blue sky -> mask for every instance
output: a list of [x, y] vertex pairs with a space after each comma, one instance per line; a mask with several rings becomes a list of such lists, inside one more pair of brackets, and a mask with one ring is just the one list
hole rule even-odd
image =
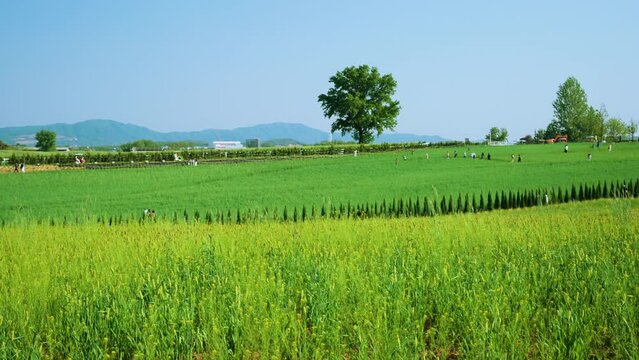
[[553, 115], [552, 105], [558, 86], [569, 76], [575, 76], [585, 89], [590, 104], [596, 107], [605, 104], [610, 114], [628, 121], [639, 117], [639, 1], [315, 1], [64, 1], [0, 0], [0, 126], [32, 125], [59, 122], [71, 123], [94, 118], [112, 119], [164, 131], [200, 130], [207, 128], [232, 128], [272, 122], [297, 122], [327, 131], [332, 121], [324, 118], [316, 96], [329, 90], [328, 78], [346, 66], [368, 64], [393, 75], [398, 83], [396, 96], [402, 107], [396, 131], [420, 134], [435, 134], [454, 139], [481, 138], [491, 126], [507, 127], [513, 140], [548, 124]]

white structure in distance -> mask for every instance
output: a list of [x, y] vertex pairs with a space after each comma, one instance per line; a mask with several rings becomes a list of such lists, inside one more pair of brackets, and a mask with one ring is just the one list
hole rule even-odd
[[212, 148], [216, 150], [231, 149], [239, 149], [244, 148], [244, 147], [240, 141], [213, 141], [211, 147]]

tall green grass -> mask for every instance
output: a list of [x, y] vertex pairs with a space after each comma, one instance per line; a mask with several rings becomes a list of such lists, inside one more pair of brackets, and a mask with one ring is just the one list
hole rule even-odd
[[271, 223], [229, 226], [175, 225], [170, 222], [116, 226], [91, 225], [59, 227], [10, 225], [0, 231], [0, 358], [368, 358], [466, 357], [471, 358], [581, 358], [636, 357], [639, 340], [639, 201], [619, 199], [518, 210], [428, 218], [323, 220], [309, 223]]

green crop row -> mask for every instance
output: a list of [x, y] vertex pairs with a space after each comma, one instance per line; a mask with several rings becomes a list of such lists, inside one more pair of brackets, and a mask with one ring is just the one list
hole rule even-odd
[[476, 214], [361, 221], [349, 219], [306, 222], [197, 226], [164, 222], [111, 227], [97, 224], [61, 227], [44, 225], [12, 226], [0, 230], [0, 358], [149, 359], [299, 359], [528, 358], [579, 359], [590, 358], [636, 358], [639, 339], [639, 201], [620, 199]]
[[[383, 200], [379, 202], [358, 204], [349, 203], [317, 207], [313, 206], [289, 209], [286, 205], [281, 211], [277, 209], [251, 209], [243, 211], [239, 209], [213, 212], [209, 210], [204, 212], [185, 210], [181, 213], [174, 212], [170, 218], [165, 214], [159, 217], [154, 213], [142, 214], [138, 217], [124, 216], [98, 216], [94, 219], [99, 223], [111, 225], [128, 224], [132, 222], [154, 222], [158, 220], [171, 221], [175, 223], [237, 224], [254, 223], [269, 221], [282, 222], [301, 222], [320, 219], [331, 219], [354, 218], [358, 219], [432, 216], [460, 213], [473, 213], [503, 209], [512, 209], [608, 198], [620, 198], [639, 197], [639, 178], [635, 180], [573, 185], [569, 189], [561, 187], [521, 191], [501, 191], [476, 194], [460, 194], [454, 199], [452, 195], [430, 198], [426, 196], [406, 199]], [[70, 219], [65, 216], [60, 219], [53, 218], [36, 220], [41, 224], [46, 222], [52, 226], [84, 223], [91, 220], [87, 217]], [[3, 219], [0, 222], [1, 228], [11, 222]]]

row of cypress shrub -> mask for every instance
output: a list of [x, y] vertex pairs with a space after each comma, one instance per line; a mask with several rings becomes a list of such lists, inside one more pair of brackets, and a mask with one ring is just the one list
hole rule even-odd
[[445, 215], [457, 213], [468, 213], [529, 207], [606, 198], [639, 197], [639, 179], [635, 180], [573, 185], [568, 188], [558, 187], [554, 188], [518, 191], [498, 191], [478, 194], [458, 194], [455, 198], [451, 195], [439, 198], [426, 196], [406, 199], [383, 200], [379, 202], [355, 204], [349, 202], [337, 205], [308, 206], [278, 209], [248, 210], [243, 212], [238, 209], [234, 210], [198, 212], [197, 210], [191, 214], [186, 209], [181, 216], [174, 212], [172, 222], [197, 222], [229, 224], [241, 224], [267, 221], [300, 222], [318, 219], [364, 218], [391, 218]]
[[[426, 196], [406, 199], [395, 199], [372, 203], [328, 205], [294, 208], [251, 210], [206, 211], [202, 213], [198, 210], [191, 212], [185, 209], [181, 214], [175, 212], [169, 217], [165, 214], [158, 216], [162, 220], [170, 220], [175, 223], [240, 224], [269, 221], [284, 222], [300, 222], [318, 219], [330, 219], [353, 218], [359, 219], [374, 218], [394, 218], [445, 215], [459, 213], [472, 213], [505, 209], [512, 209], [606, 198], [639, 197], [639, 179], [627, 181], [616, 181], [593, 184], [579, 184], [566, 188], [558, 187], [543, 189], [516, 191], [498, 191], [476, 194], [460, 194], [456, 196], [430, 197]], [[109, 225], [127, 224], [135, 221], [142, 222], [155, 221], [159, 218], [146, 216], [120, 216], [97, 216], [98, 223]], [[50, 219], [46, 222], [53, 226], [59, 225], [80, 224], [92, 221], [89, 217], [69, 219], [65, 216], [61, 219]], [[0, 225], [5, 226], [7, 221], [1, 220]]]

